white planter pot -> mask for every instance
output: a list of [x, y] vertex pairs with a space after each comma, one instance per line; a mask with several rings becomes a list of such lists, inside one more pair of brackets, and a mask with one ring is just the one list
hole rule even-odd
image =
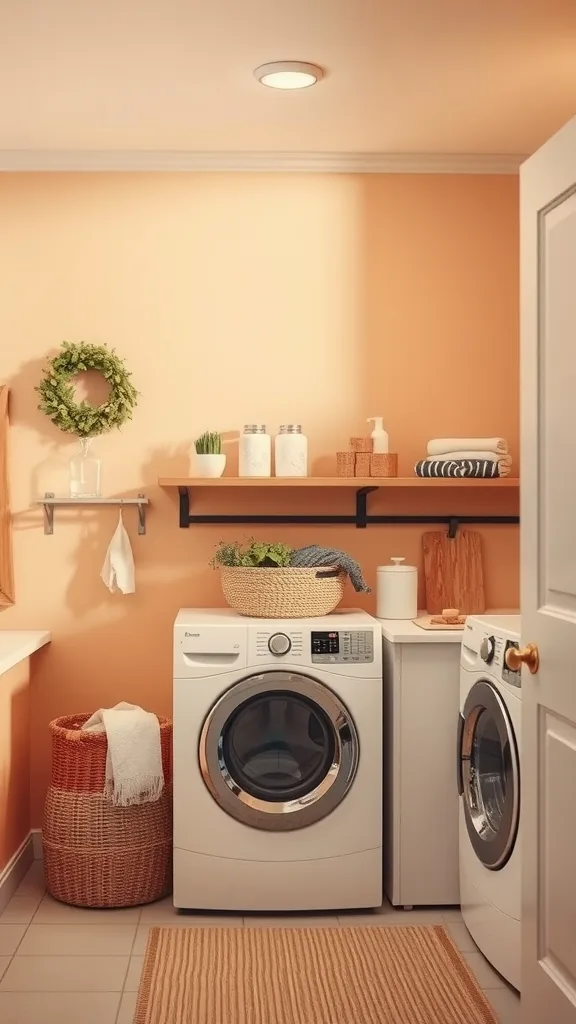
[[226, 465], [226, 454], [201, 454], [195, 453], [194, 457], [195, 461], [195, 472], [198, 477], [207, 478], [218, 478], [222, 476]]

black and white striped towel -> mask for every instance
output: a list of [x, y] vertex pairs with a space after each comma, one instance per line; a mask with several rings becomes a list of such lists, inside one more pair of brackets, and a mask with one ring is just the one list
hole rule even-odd
[[499, 465], [497, 461], [481, 459], [461, 459], [459, 460], [424, 460], [417, 462], [414, 468], [417, 476], [426, 477], [462, 478], [466, 477], [495, 478], [499, 477]]

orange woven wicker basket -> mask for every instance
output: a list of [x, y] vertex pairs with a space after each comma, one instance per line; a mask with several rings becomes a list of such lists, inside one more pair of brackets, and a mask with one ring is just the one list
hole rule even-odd
[[[51, 785], [61, 790], [77, 792], [95, 792], [102, 793], [104, 788], [107, 751], [106, 733], [84, 732], [81, 727], [91, 717], [90, 713], [71, 716], [61, 717], [51, 722], [49, 726], [52, 736], [52, 758]], [[171, 765], [172, 747], [172, 721], [159, 717], [163, 767], [165, 780], [171, 783], [172, 775]]]
[[52, 773], [45, 804], [43, 827], [44, 861], [48, 891], [57, 899], [73, 905], [91, 907], [118, 907], [144, 904], [161, 898], [171, 891], [172, 867], [172, 780], [171, 757], [172, 722], [159, 718], [165, 787], [159, 801], [127, 807], [115, 807], [103, 797], [107, 748], [106, 734], [82, 732], [82, 726], [90, 716], [86, 714], [60, 718], [50, 723], [52, 738]]

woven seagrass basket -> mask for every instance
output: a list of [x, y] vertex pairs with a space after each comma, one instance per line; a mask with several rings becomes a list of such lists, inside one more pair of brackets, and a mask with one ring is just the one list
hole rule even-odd
[[331, 613], [342, 600], [346, 575], [336, 567], [299, 568], [291, 567], [275, 568], [227, 567], [221, 566], [220, 570], [223, 593], [228, 605], [243, 615], [266, 618], [293, 618], [322, 616]]
[[52, 737], [52, 773], [45, 804], [42, 836], [47, 889], [52, 896], [65, 903], [86, 907], [121, 907], [145, 904], [161, 898], [171, 892], [172, 872], [172, 781], [171, 758], [172, 724], [168, 719], [159, 718], [165, 787], [159, 801], [126, 807], [115, 807], [103, 797], [107, 748], [106, 733], [83, 732], [81, 727], [91, 715], [84, 714], [56, 719], [49, 726]]

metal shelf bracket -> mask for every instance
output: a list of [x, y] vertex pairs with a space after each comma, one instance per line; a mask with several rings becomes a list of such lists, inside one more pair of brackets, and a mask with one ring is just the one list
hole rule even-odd
[[178, 486], [179, 500], [179, 527], [188, 529], [190, 525], [219, 524], [256, 524], [305, 525], [353, 525], [359, 530], [371, 525], [411, 525], [444, 524], [449, 527], [449, 536], [453, 538], [460, 524], [519, 524], [519, 516], [497, 516], [483, 515], [475, 516], [433, 515], [369, 515], [367, 511], [367, 495], [379, 489], [378, 484], [359, 488], [356, 492], [355, 515], [307, 515], [271, 514], [253, 515], [231, 514], [195, 514], [191, 512], [192, 488], [185, 486]]

